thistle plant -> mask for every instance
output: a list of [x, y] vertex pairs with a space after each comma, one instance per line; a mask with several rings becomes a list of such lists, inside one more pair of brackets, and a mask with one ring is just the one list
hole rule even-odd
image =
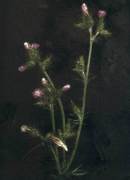
[[[48, 72], [49, 69], [52, 64], [51, 60], [51, 56], [45, 58], [41, 58], [39, 49], [40, 45], [36, 43], [32, 43], [25, 42], [24, 46], [27, 52], [28, 60], [26, 64], [22, 65], [17, 69], [22, 72], [37, 65], [39, 68], [43, 76], [40, 87], [35, 89], [32, 93], [32, 96], [37, 100], [36, 104], [48, 109], [50, 113], [50, 122], [52, 127], [52, 131], [45, 134], [40, 133], [37, 129], [24, 125], [21, 126], [21, 131], [30, 135], [35, 136], [41, 139], [41, 144], [47, 144], [50, 149], [52, 156], [55, 161], [57, 173], [60, 177], [65, 176], [68, 174], [76, 175], [77, 176], [83, 175], [87, 172], [81, 170], [79, 166], [73, 168], [73, 163], [76, 157], [76, 152], [77, 154], [81, 134], [83, 125], [87, 110], [86, 104], [88, 95], [87, 92], [88, 88], [90, 67], [93, 48], [94, 43], [97, 38], [101, 36], [108, 36], [111, 34], [105, 28], [105, 21], [106, 11], [102, 10], [98, 10], [96, 18], [93, 17], [85, 3], [81, 4], [82, 18], [80, 23], [76, 24], [76, 27], [89, 33], [89, 45], [88, 56], [87, 60], [81, 55], [75, 63], [73, 70], [79, 77], [83, 86], [83, 89], [81, 95], [82, 99], [80, 105], [77, 105], [76, 102], [71, 101], [73, 118], [70, 119], [65, 113], [64, 108], [64, 103], [62, 95], [71, 89], [71, 84], [65, 84], [62, 88], [57, 88]], [[55, 112], [57, 107], [59, 108], [60, 112], [61, 124], [61, 128], [57, 127], [56, 120]], [[73, 140], [73, 145], [71, 148], [68, 141]]]

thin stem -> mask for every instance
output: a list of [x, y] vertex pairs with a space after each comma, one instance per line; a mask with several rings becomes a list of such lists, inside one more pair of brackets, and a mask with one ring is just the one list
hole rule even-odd
[[[62, 102], [60, 98], [58, 98], [58, 103], [60, 108], [62, 119], [62, 125], [63, 135], [65, 132], [65, 115], [64, 108]], [[66, 163], [66, 157], [64, 149], [63, 151], [63, 169], [65, 167]]]
[[[61, 174], [61, 167], [59, 157], [59, 153], [57, 147], [56, 147], [54, 151], [53, 147], [51, 147], [52, 152], [54, 156], [57, 168], [59, 174]], [[52, 128], [54, 134], [56, 131], [55, 117], [55, 113], [54, 106], [53, 104], [50, 104], [50, 110], [51, 116]]]
[[[60, 97], [58, 97], [57, 100], [60, 110], [62, 119], [62, 128], [64, 134], [65, 131], [65, 114], [63, 104]], [[55, 86], [52, 81], [49, 75], [45, 69], [42, 69], [45, 76], [48, 81], [56, 93], [56, 89]], [[52, 119], [52, 123], [53, 131], [56, 131], [55, 123], [54, 114], [53, 116], [54, 111], [53, 113], [54, 107], [51, 107]], [[63, 167], [64, 167], [66, 163], [65, 153], [63, 150]], [[55, 157], [56, 155], [59, 162], [58, 151], [59, 150], [56, 150], [56, 152]], [[59, 165], [60, 167], [60, 162]]]
[[93, 39], [94, 41], [99, 34], [98, 30], [94, 36], [93, 34]]
[[24, 160], [35, 150], [42, 146], [41, 142], [40, 144], [39, 144], [35, 146], [28, 152], [27, 152], [23, 158], [23, 160]]
[[88, 82], [89, 74], [90, 66], [92, 51], [93, 44], [92, 29], [89, 30], [90, 35], [89, 46], [89, 52], [87, 64], [86, 69], [84, 83], [83, 95], [82, 104], [82, 122], [84, 120], [85, 112], [86, 103], [87, 91]]
[[90, 66], [92, 51], [93, 44], [92, 33], [92, 29], [89, 30], [90, 35], [89, 48], [88, 60], [87, 63], [85, 75], [84, 86], [83, 92], [82, 105], [82, 116], [79, 126], [77, 133], [77, 135], [73, 151], [72, 152], [70, 160], [65, 170], [64, 169], [64, 173], [69, 169], [72, 164], [73, 161], [76, 154], [79, 143], [79, 141], [80, 137], [83, 124], [83, 122], [85, 114], [86, 100], [88, 81]]
[[55, 87], [51, 79], [46, 70], [44, 70], [44, 74], [51, 86], [55, 89]]
[[53, 154], [56, 164], [57, 168], [59, 174], [62, 174], [60, 165], [59, 160], [59, 159], [56, 153], [58, 151], [55, 152], [53, 147], [51, 145], [51, 150]]
[[55, 120], [54, 107], [54, 105], [52, 104], [50, 104], [50, 108], [51, 118], [52, 128], [54, 134], [56, 130]]
[[[65, 130], [65, 114], [63, 104], [60, 97], [58, 97], [57, 99], [57, 103], [58, 102], [61, 113], [62, 119], [62, 127], [64, 133]], [[51, 79], [46, 70], [44, 70], [44, 74], [48, 81], [52, 87], [52, 89], [53, 87], [55, 91], [56, 89]]]
[[60, 98], [58, 98], [58, 103], [60, 108], [62, 119], [62, 124], [63, 134], [65, 131], [65, 114], [63, 104]]

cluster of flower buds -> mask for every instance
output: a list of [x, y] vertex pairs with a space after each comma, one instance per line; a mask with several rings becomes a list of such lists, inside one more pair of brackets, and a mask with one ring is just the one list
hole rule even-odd
[[24, 42], [24, 45], [25, 49], [29, 50], [32, 49], [37, 49], [41, 46], [37, 43], [33, 43], [31, 44], [27, 42]]
[[[91, 15], [90, 13], [89, 15], [89, 11], [86, 3], [84, 3], [81, 5], [81, 9], [84, 16], [82, 23], [77, 24], [77, 27], [80, 27], [82, 29], [86, 29], [90, 31], [88, 32], [92, 32], [92, 28], [94, 25], [94, 20], [92, 16]], [[105, 29], [105, 27], [104, 18], [105, 18], [107, 14], [105, 10], [98, 10], [97, 15], [98, 18], [97, 29], [93, 39], [94, 40], [99, 34], [105, 37], [108, 36], [110, 36], [111, 33]]]
[[35, 99], [40, 98], [44, 96], [44, 92], [39, 88], [38, 88], [34, 89], [34, 91], [32, 93], [32, 94]]
[[[29, 68], [30, 67], [34, 66], [35, 64], [35, 63], [31, 58], [30, 61], [26, 64], [19, 66], [18, 69], [19, 72], [23, 72]], [[37, 43], [33, 43], [31, 44], [27, 42], [24, 42], [24, 45], [25, 49], [29, 50], [33, 50], [34, 49], [35, 50], [39, 48], [41, 46]]]
[[[82, 13], [86, 16], [89, 16], [88, 8], [86, 3], [83, 3], [81, 6]], [[105, 17], [107, 13], [105, 13], [107, 12], [103, 10], [99, 10], [97, 14], [97, 15], [100, 19], [100, 17]]]

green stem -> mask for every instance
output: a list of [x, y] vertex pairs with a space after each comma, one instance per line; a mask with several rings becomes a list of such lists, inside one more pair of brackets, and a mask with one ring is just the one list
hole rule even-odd
[[85, 73], [84, 86], [83, 92], [82, 107], [82, 122], [84, 119], [85, 113], [86, 101], [87, 93], [88, 81], [89, 75], [90, 65], [92, 52], [93, 42], [94, 40], [92, 34], [92, 29], [90, 29], [89, 33], [90, 33], [89, 48], [89, 52], [87, 64]]
[[51, 145], [51, 150], [53, 154], [56, 164], [57, 170], [59, 174], [62, 174], [60, 164], [59, 159], [57, 155], [57, 151], [56, 149], [56, 153], [53, 147]]
[[[54, 151], [53, 147], [51, 147], [51, 150], [53, 154], [56, 164], [57, 169], [59, 174], [61, 174], [61, 167], [59, 157], [59, 153], [57, 147], [56, 147]], [[51, 114], [52, 128], [54, 134], [56, 131], [55, 119], [55, 115], [54, 106], [53, 104], [50, 104], [50, 112]]]
[[55, 89], [55, 87], [51, 79], [46, 70], [43, 71], [46, 78], [52, 87]]
[[50, 104], [50, 108], [51, 116], [52, 128], [54, 134], [56, 130], [55, 120], [54, 107], [54, 105], [52, 104]]
[[[58, 102], [61, 113], [62, 119], [62, 127], [64, 133], [65, 130], [65, 114], [63, 104], [60, 97], [58, 97], [57, 99], [57, 103]], [[53, 87], [56, 92], [56, 89], [53, 83], [46, 70], [44, 70], [44, 74], [48, 81], [52, 87], [52, 89]]]
[[86, 102], [87, 92], [88, 81], [90, 66], [92, 52], [93, 42], [92, 33], [92, 29], [89, 30], [90, 35], [89, 48], [88, 60], [87, 63], [85, 75], [84, 86], [83, 92], [82, 105], [82, 116], [79, 126], [77, 133], [77, 135], [73, 151], [72, 152], [69, 163], [67, 165], [66, 170], [65, 168], [64, 173], [69, 169], [72, 164], [73, 161], [76, 154], [79, 143], [79, 141], [80, 137], [83, 124], [85, 113]]
[[65, 114], [63, 104], [60, 98], [58, 98], [58, 103], [60, 108], [62, 119], [62, 124], [63, 134], [65, 131]]
[[[57, 100], [60, 110], [62, 119], [62, 128], [64, 134], [65, 131], [65, 114], [63, 104], [60, 97], [58, 97]], [[45, 69], [42, 69], [45, 76], [48, 81], [56, 93], [56, 89], [55, 86], [52, 81], [50, 77]], [[55, 124], [55, 120], [52, 114], [52, 123], [53, 131], [57, 130], [56, 129]], [[65, 153], [63, 150], [63, 167], [64, 167], [66, 163]], [[56, 157], [57, 155], [58, 157], [58, 149], [56, 152]], [[51, 110], [51, 111], [55, 110], [54, 109], [55, 108], [53, 107], [50, 108], [54, 108], [52, 109]], [[59, 161], [59, 158], [57, 157], [58, 159]]]
[[[65, 115], [64, 108], [62, 102], [60, 98], [58, 98], [58, 103], [60, 108], [62, 119], [62, 125], [63, 135], [65, 132]], [[64, 149], [63, 152], [63, 169], [66, 165], [66, 157]]]

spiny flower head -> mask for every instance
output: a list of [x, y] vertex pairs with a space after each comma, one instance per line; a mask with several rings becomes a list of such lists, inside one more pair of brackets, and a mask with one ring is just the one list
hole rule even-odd
[[107, 13], [105, 13], [107, 12], [103, 10], [99, 10], [98, 13], [98, 17], [100, 18], [101, 17], [105, 17]]
[[42, 90], [39, 88], [35, 89], [34, 90], [32, 93], [33, 97], [37, 99], [37, 98], [41, 98], [44, 94]]

